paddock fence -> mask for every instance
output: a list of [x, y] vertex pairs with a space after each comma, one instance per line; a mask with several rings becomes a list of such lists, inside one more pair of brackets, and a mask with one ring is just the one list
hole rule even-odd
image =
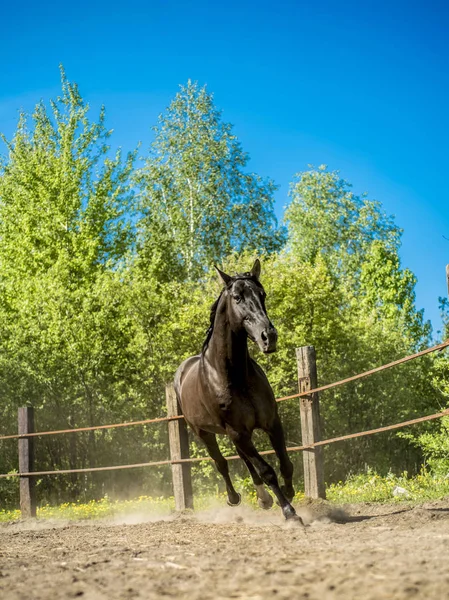
[[[34, 409], [30, 407], [18, 408], [18, 434], [0, 435], [0, 441], [18, 439], [19, 471], [6, 474], [0, 474], [0, 478], [15, 478], [19, 480], [20, 497], [20, 507], [22, 518], [35, 517], [37, 505], [35, 482], [37, 477], [78, 473], [86, 473], [167, 465], [171, 466], [176, 511], [194, 507], [191, 476], [191, 464], [196, 462], [211, 461], [210, 457], [190, 458], [187, 426], [179, 408], [173, 386], [169, 383], [166, 387], [166, 398], [167, 416], [129, 422], [47, 431], [34, 431]], [[38, 437], [70, 434], [81, 432], [154, 424], [152, 423], [168, 422], [170, 459], [150, 462], [75, 469], [64, 469], [49, 471], [40, 471], [35, 469], [34, 440]], [[321, 435], [319, 393], [363, 378], [434, 352], [440, 352], [449, 346], [449, 340], [416, 353], [347, 378], [321, 386], [317, 386], [317, 375], [315, 350], [313, 346], [307, 346], [296, 349], [299, 393], [277, 398], [279, 402], [300, 398], [300, 410], [302, 445], [286, 447], [288, 452], [303, 452], [305, 495], [312, 498], [325, 498], [325, 487], [322, 450], [324, 446], [334, 443], [393, 430], [436, 419], [449, 415], [449, 408], [437, 413], [373, 429], [322, 440]], [[227, 461], [241, 459], [238, 455], [226, 456]], [[275, 454], [274, 450], [260, 451], [261, 455]]]

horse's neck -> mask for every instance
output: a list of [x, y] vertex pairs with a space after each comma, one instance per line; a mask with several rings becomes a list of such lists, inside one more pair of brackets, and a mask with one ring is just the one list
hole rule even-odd
[[208, 361], [214, 368], [216, 373], [223, 382], [230, 385], [234, 384], [238, 385], [246, 379], [247, 374], [249, 357], [247, 343], [247, 333], [243, 330], [238, 333], [232, 332], [229, 325], [226, 314], [226, 306], [221, 305], [218, 308], [215, 319], [214, 328], [206, 353], [206, 357]]

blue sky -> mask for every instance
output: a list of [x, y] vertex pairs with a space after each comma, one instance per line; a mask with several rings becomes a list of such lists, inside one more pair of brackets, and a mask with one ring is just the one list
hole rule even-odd
[[114, 129], [113, 143], [129, 150], [141, 140], [145, 149], [152, 138], [151, 128], [180, 85], [190, 78], [208, 86], [225, 120], [234, 124], [236, 133], [251, 158], [250, 169], [273, 178], [279, 185], [276, 212], [281, 219], [292, 175], [310, 165], [326, 164], [353, 184], [355, 193], [368, 192], [370, 198], [378, 199], [404, 230], [401, 263], [417, 275], [417, 304], [439, 329], [438, 297], [447, 295], [444, 269], [449, 260], [449, 156], [447, 148], [449, 129], [449, 2], [303, 2], [229, 1], [225, 3], [165, 1], [128, 2], [33, 3], [26, 1], [2, 6], [0, 93], [0, 130], [10, 137], [15, 127], [19, 107], [29, 111], [39, 99], [55, 96], [59, 90], [58, 64], [63, 62], [69, 79], [78, 83], [83, 95], [96, 110], [102, 102], [106, 105], [109, 126]]

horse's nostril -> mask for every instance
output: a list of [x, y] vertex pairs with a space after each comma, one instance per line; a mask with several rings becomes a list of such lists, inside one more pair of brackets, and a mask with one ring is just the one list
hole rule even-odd
[[268, 340], [267, 336], [265, 331], [262, 331], [261, 336], [262, 341], [265, 342]]

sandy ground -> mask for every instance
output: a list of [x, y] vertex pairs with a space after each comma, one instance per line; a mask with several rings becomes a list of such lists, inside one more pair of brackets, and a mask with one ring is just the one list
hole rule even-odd
[[141, 598], [220, 599], [224, 598], [256, 600], [268, 598], [321, 600], [332, 599], [449, 599], [449, 498], [445, 501], [428, 503], [415, 508], [399, 505], [354, 505], [337, 511], [324, 504], [298, 508], [309, 527], [284, 524], [278, 509], [257, 512], [245, 507], [212, 509], [207, 512], [152, 520], [150, 515], [137, 515], [111, 523], [73, 523], [47, 522], [13, 523], [0, 525], [0, 599], [7, 600], [78, 598], [91, 600]]

